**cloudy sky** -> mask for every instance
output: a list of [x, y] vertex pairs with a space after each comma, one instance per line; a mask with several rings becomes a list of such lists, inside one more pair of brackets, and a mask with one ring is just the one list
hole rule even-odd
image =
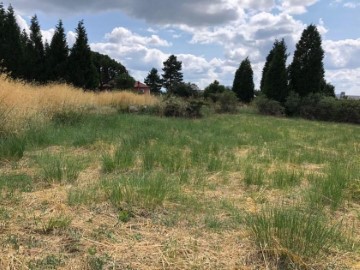
[[91, 47], [95, 51], [106, 54], [119, 61], [127, 67], [136, 79], [142, 81], [153, 66], [161, 72], [162, 64], [170, 54], [175, 54], [183, 64], [184, 80], [198, 84], [202, 89], [216, 79], [225, 85], [231, 86], [235, 71], [243, 59], [249, 56], [255, 73], [255, 80], [258, 87], [264, 61], [275, 39], [285, 38], [291, 62], [295, 45], [307, 24], [316, 24], [323, 37], [323, 45], [325, 52], [326, 79], [336, 86], [336, 93], [345, 92], [349, 95], [360, 95], [360, 0], [100, 0], [13, 0], [3, 2], [6, 7], [10, 2], [17, 12], [19, 24], [24, 28], [28, 28], [31, 16], [37, 14], [42, 28], [44, 37], [50, 40], [58, 19], [63, 19], [70, 45], [74, 42], [75, 36], [74, 31], [79, 20], [84, 19]]

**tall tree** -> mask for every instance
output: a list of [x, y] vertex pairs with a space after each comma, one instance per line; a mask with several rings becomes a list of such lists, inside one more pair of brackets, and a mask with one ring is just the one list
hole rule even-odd
[[287, 48], [284, 40], [280, 41], [276, 40], [272, 49], [269, 54], [268, 59], [272, 59], [266, 64], [268, 64], [267, 68], [264, 67], [263, 78], [262, 80], [263, 84], [261, 90], [269, 99], [272, 99], [284, 103], [289, 93], [288, 88], [288, 81], [286, 65], [287, 58], [287, 54], [286, 52]]
[[45, 50], [42, 38], [40, 27], [37, 16], [36, 15], [32, 17], [30, 27], [30, 41], [31, 45], [29, 49], [26, 53], [28, 53], [27, 57], [27, 61], [28, 61], [30, 65], [30, 69], [28, 70], [29, 80], [33, 80], [43, 82], [46, 80], [45, 71]]
[[[128, 72], [124, 66], [120, 63], [118, 62], [106, 55], [101, 54], [97, 52], [92, 52], [92, 58], [98, 74], [100, 82], [100, 89], [110, 89], [115, 87], [116, 85], [116, 80], [114, 80], [120, 78], [118, 77], [124, 74], [128, 74]], [[132, 88], [133, 86], [129, 87]]]
[[303, 97], [311, 93], [317, 93], [321, 92], [322, 84], [324, 80], [324, 65], [323, 67], [324, 51], [322, 48], [322, 42], [320, 34], [315, 25], [309, 25], [303, 32], [300, 41], [297, 43], [293, 61], [289, 69], [290, 88], [302, 97]]
[[21, 77], [21, 64], [23, 60], [23, 55], [21, 41], [21, 32], [16, 20], [14, 10], [10, 4], [6, 13], [5, 12], [5, 17], [3, 23], [3, 38], [1, 46], [1, 56], [3, 61], [2, 66], [7, 69], [8, 72], [10, 72], [12, 77], [17, 78]]
[[161, 92], [162, 85], [162, 81], [158, 73], [158, 71], [156, 68], [152, 68], [145, 79], [144, 82], [146, 84], [150, 87], [151, 93], [156, 94], [160, 94]]
[[164, 65], [163, 69], [162, 69], [164, 73], [162, 74], [164, 87], [166, 88], [169, 94], [173, 94], [176, 85], [182, 83], [183, 81], [183, 75], [181, 71], [182, 69], [182, 62], [177, 60], [177, 58], [175, 55], [171, 55], [163, 64]]
[[215, 81], [205, 88], [204, 92], [204, 96], [205, 98], [209, 98], [213, 101], [216, 102], [218, 99], [218, 95], [226, 91], [226, 87], [225, 86], [220, 84], [219, 81], [215, 80]]
[[75, 86], [85, 89], [96, 89], [99, 85], [99, 80], [95, 65], [92, 60], [92, 56], [90, 48], [88, 44], [88, 40], [86, 30], [84, 26], [84, 22], [80, 21], [77, 26], [76, 31], [77, 37], [75, 43], [72, 48], [69, 58], [69, 66], [68, 70], [71, 83]]
[[272, 61], [274, 53], [274, 51], [272, 48], [268, 55], [266, 59], [266, 60], [262, 73], [262, 77], [260, 83], [260, 91], [263, 91], [264, 89], [265, 76], [267, 72], [269, 69], [270, 64]]
[[65, 81], [67, 78], [67, 67], [69, 54], [69, 50], [68, 45], [66, 39], [65, 31], [61, 20], [59, 20], [50, 44], [46, 55], [47, 59], [46, 64], [48, 72], [48, 79], [52, 81]]
[[233, 88], [232, 89], [236, 94], [239, 100], [243, 102], [248, 103], [252, 101], [254, 97], [254, 93], [255, 89], [253, 77], [253, 72], [249, 58], [247, 58], [241, 62], [240, 66], [236, 72], [233, 84]]

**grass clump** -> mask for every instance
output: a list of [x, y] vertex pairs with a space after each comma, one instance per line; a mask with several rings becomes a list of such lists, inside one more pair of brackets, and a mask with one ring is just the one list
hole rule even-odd
[[16, 190], [18, 190], [22, 192], [29, 192], [32, 190], [33, 186], [33, 182], [31, 177], [25, 174], [0, 174], [0, 190], [3, 191], [7, 191], [12, 192]]
[[24, 139], [20, 137], [14, 135], [10, 135], [10, 136], [3, 138], [0, 137], [0, 161], [3, 160], [19, 160], [23, 157], [25, 149], [26, 144]]
[[317, 207], [322, 207], [325, 205], [330, 205], [331, 209], [335, 210], [341, 205], [344, 200], [346, 196], [346, 192], [352, 179], [348, 169], [344, 167], [336, 166], [331, 166], [328, 172], [325, 176], [321, 175], [316, 175], [311, 177], [311, 187], [309, 193], [309, 200], [311, 205]]
[[338, 225], [329, 225], [322, 215], [305, 212], [297, 208], [276, 208], [278, 209], [264, 210], [258, 214], [248, 216], [246, 223], [254, 235], [256, 244], [263, 254], [265, 254], [275, 262], [283, 269], [288, 269], [289, 266], [294, 265], [300, 268], [306, 269], [306, 265], [311, 262], [314, 262], [327, 252], [343, 243], [342, 235]]
[[300, 184], [301, 182], [301, 178], [303, 174], [295, 171], [279, 170], [272, 174], [272, 186], [281, 189], [285, 189], [290, 187], [294, 187]]
[[45, 224], [43, 224], [42, 232], [45, 234], [48, 234], [53, 232], [56, 230], [63, 230], [68, 229], [72, 221], [71, 217], [63, 215], [58, 215], [60, 216], [53, 217], [48, 220]]
[[62, 154], [53, 155], [51, 154], [44, 154], [38, 158], [38, 163], [41, 169], [43, 179], [49, 182], [53, 181], [58, 182], [73, 182], [77, 180], [79, 174], [83, 168], [83, 164], [77, 160], [71, 157], [68, 157]]
[[247, 186], [254, 185], [258, 186], [262, 186], [264, 183], [265, 176], [265, 172], [262, 168], [258, 168], [250, 166], [247, 166], [245, 170], [244, 181], [246, 185]]
[[124, 205], [130, 207], [138, 207], [151, 210], [163, 204], [165, 200], [175, 189], [175, 184], [169, 183], [165, 174], [161, 173], [147, 173], [145, 174], [138, 174], [127, 176], [123, 176], [117, 179], [104, 182], [104, 189], [111, 203], [118, 208], [122, 209]]

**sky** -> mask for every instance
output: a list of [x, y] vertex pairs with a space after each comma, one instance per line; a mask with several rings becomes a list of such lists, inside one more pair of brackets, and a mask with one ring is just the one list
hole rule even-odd
[[88, 35], [90, 47], [95, 51], [106, 54], [125, 65], [136, 80], [143, 81], [153, 66], [162, 73], [163, 62], [173, 53], [183, 64], [184, 80], [204, 88], [215, 80], [227, 86], [232, 86], [235, 72], [242, 60], [249, 56], [254, 72], [255, 85], [258, 88], [265, 59], [276, 39], [285, 39], [289, 54], [288, 63], [291, 63], [296, 44], [300, 38], [303, 30], [310, 24], [316, 24], [322, 36], [325, 57], [324, 62], [327, 81], [336, 86], [336, 93], [344, 92], [348, 95], [360, 95], [360, 0], [100, 0], [13, 0], [4, 2], [5, 8], [11, 3], [16, 12], [19, 25], [28, 30], [31, 17], [36, 13], [40, 23], [44, 39], [51, 40], [56, 23], [62, 18], [67, 34], [68, 42], [70, 46], [74, 43], [76, 36], [74, 32], [79, 21], [83, 19]]

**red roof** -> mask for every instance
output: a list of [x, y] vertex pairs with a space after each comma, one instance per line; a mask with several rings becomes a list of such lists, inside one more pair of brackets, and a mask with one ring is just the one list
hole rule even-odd
[[142, 83], [138, 81], [136, 82], [135, 83], [134, 87], [137, 88], [150, 88], [145, 84]]

